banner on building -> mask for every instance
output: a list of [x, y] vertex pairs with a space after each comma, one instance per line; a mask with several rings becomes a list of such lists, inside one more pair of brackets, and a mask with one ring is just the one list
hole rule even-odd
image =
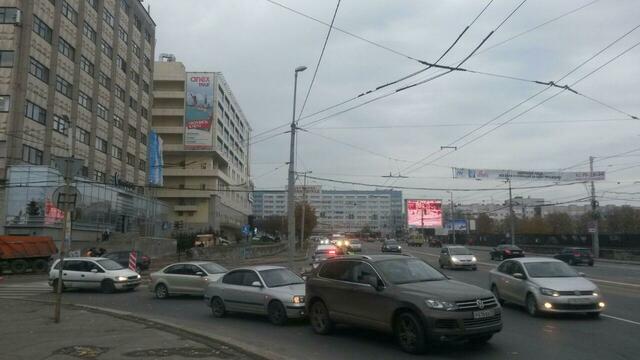
[[184, 145], [185, 149], [196, 150], [209, 150], [213, 149], [214, 111], [213, 101], [214, 81], [214, 73], [192, 72], [187, 73], [186, 89]]
[[407, 218], [407, 225], [411, 228], [442, 228], [442, 200], [416, 199], [407, 199], [405, 202]]
[[[453, 223], [456, 231], [467, 231], [467, 221], [464, 219], [457, 219], [453, 221]], [[445, 224], [445, 228], [451, 231], [452, 227], [452, 222], [448, 220]]]
[[157, 132], [154, 130], [150, 130], [148, 138], [148, 158], [149, 162], [148, 177], [148, 181], [150, 185], [163, 186], [163, 170], [164, 166], [162, 148], [162, 138], [158, 136]]
[[592, 177], [590, 172], [573, 172], [551, 171], [531, 171], [509, 170], [481, 169], [453, 168], [453, 172], [454, 178], [469, 179], [473, 179], [502, 180], [506, 179], [550, 181], [563, 182], [596, 181], [605, 180], [605, 171], [594, 171]]

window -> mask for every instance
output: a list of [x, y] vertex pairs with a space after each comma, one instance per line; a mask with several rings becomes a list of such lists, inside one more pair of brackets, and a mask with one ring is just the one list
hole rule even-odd
[[0, 50], [0, 67], [5, 68], [9, 67], [13, 67], [15, 54], [14, 51], [10, 50]]
[[144, 171], [146, 171], [146, 161], [142, 160], [141, 158], [139, 161], [139, 170]]
[[94, 64], [89, 61], [86, 57], [82, 56], [81, 55], [80, 64], [80, 69], [81, 69], [93, 77], [94, 75]]
[[111, 59], [113, 58], [113, 48], [104, 40], [102, 40], [101, 45], [101, 49], [104, 55]]
[[222, 282], [226, 284], [235, 285], [242, 285], [245, 271], [243, 270], [237, 270], [239, 271], [234, 271], [229, 273], [223, 277]]
[[104, 153], [108, 152], [107, 151], [108, 145], [107, 141], [99, 137], [96, 137], [96, 141], [95, 145], [96, 149]]
[[147, 136], [146, 134], [141, 132], [141, 135], [140, 140], [141, 144], [146, 145], [147, 145]]
[[65, 117], [54, 114], [53, 117], [53, 130], [59, 133], [64, 135], [68, 135], [69, 122], [67, 117]]
[[95, 171], [95, 181], [102, 183], [104, 183], [106, 180], [106, 174], [103, 172], [96, 170]]
[[131, 70], [130, 74], [130, 78], [135, 84], [139, 84], [140, 82], [140, 77], [139, 73], [133, 70]]
[[95, 10], [99, 9], [98, 8], [98, 4], [97, 1], [99, 0], [86, 0], [89, 5]]
[[56, 81], [56, 85], [55, 87], [57, 91], [66, 96], [70, 98], [72, 97], [72, 84], [67, 81], [61, 77], [57, 75]]
[[136, 158], [134, 154], [128, 153], [127, 154], [127, 164], [131, 166], [135, 166], [136, 164]]
[[141, 56], [141, 50], [138, 44], [134, 41], [132, 41], [132, 51], [134, 55], [138, 58], [142, 57]]
[[149, 84], [149, 83], [143, 80], [142, 81], [142, 86], [143, 92], [146, 92], [144, 93], [149, 94], [149, 89], [150, 91]]
[[115, 85], [115, 97], [119, 99], [123, 102], [125, 101], [125, 90], [120, 87], [121, 86]]
[[84, 22], [83, 32], [84, 36], [85, 36], [94, 43], [96, 42], [97, 36], [96, 32], [93, 27], [92, 27], [86, 22]]
[[75, 48], [69, 43], [61, 37], [60, 36], [58, 44], [58, 48], [59, 52], [67, 57], [73, 61], [75, 61]]
[[0, 112], [8, 112], [10, 108], [10, 96], [8, 95], [0, 95]]
[[351, 274], [354, 267], [357, 263], [353, 261], [336, 261], [329, 263], [325, 264], [320, 271], [319, 276], [330, 279], [345, 281], [350, 281]]
[[19, 10], [17, 8], [3, 7], [1, 8], [0, 9], [0, 23], [5, 24], [13, 24], [17, 23], [18, 17], [18, 12]]
[[23, 144], [23, 155], [22, 160], [28, 163], [36, 165], [42, 165], [43, 163], [43, 153], [42, 151], [30, 146], [26, 145]]
[[138, 105], [137, 101], [131, 96], [130, 95], [129, 102], [129, 106], [133, 109], [137, 111]]
[[99, 76], [98, 79], [99, 84], [106, 88], [110, 90], [111, 88], [111, 78], [107, 76], [108, 75], [101, 71]]
[[121, 40], [126, 43], [128, 42], [128, 35], [127, 33], [122, 26], [119, 26], [119, 28], [118, 35]]
[[62, 0], [62, 13], [69, 21], [75, 25], [76, 23], [77, 25], [78, 18], [78, 14], [76, 10], [66, 1]]
[[49, 43], [51, 43], [52, 39], [52, 29], [46, 23], [36, 16], [34, 16], [33, 25], [33, 31], [42, 37], [43, 39]]
[[97, 116], [102, 119], [105, 120], [107, 119], [108, 115], [108, 109], [104, 106], [103, 105], [98, 103], [97, 106]]
[[148, 119], [148, 110], [144, 107], [141, 106], [141, 116], [146, 119]]
[[78, 127], [76, 133], [76, 140], [81, 143], [88, 145], [90, 144], [90, 133], [87, 131], [83, 129]]
[[46, 83], [49, 83], [49, 68], [48, 68], [38, 61], [32, 57], [30, 59], [30, 64], [29, 73], [31, 74], [42, 81]]
[[104, 9], [103, 12], [103, 20], [112, 28], [114, 27], [115, 19], [114, 21], [114, 16], [106, 9]]
[[116, 63], [118, 68], [125, 73], [127, 72], [127, 64], [125, 60], [120, 56], [118, 55], [116, 59]]
[[140, 18], [136, 15], [134, 15], [134, 25], [138, 31], [140, 31], [142, 27], [142, 22]]
[[90, 111], [92, 111], [92, 98], [88, 96], [88, 95], [81, 91], [79, 93], [78, 102], [81, 106]]
[[111, 153], [113, 157], [119, 160], [122, 160], [122, 149], [119, 147], [114, 145], [113, 144]]
[[121, 129], [123, 128], [123, 119], [118, 116], [114, 114], [113, 119], [113, 123], [114, 127]]
[[137, 135], [137, 130], [134, 126], [130, 125], [129, 124], [128, 131], [129, 136], [134, 138], [135, 139]]
[[143, 59], [145, 67], [150, 71], [151, 69], [151, 62], [150, 58], [146, 55], [144, 55], [144, 61]]
[[120, 6], [123, 12], [128, 13], [130, 8], [127, 2], [127, 0], [120, 0]]
[[145, 30], [145, 39], [150, 45], [151, 41], [151, 35], [149, 31], [150, 30]]
[[25, 116], [39, 123], [46, 124], [46, 120], [47, 114], [45, 109], [27, 100], [25, 107]]

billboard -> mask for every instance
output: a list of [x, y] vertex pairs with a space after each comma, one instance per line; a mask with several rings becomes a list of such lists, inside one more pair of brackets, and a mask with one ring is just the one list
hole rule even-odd
[[148, 159], [149, 163], [148, 176], [148, 181], [150, 185], [163, 186], [163, 169], [164, 165], [163, 161], [162, 144], [162, 138], [158, 136], [157, 132], [154, 130], [150, 130], [148, 138]]
[[188, 72], [186, 82], [186, 92], [184, 142], [184, 148], [190, 150], [209, 150], [213, 149], [213, 140], [214, 108], [213, 104], [214, 78], [214, 73]]
[[405, 202], [408, 228], [442, 228], [442, 200], [415, 199], [407, 199]]
[[550, 181], [569, 182], [599, 180], [605, 180], [605, 171], [594, 171], [592, 177], [590, 172], [572, 172], [550, 171], [532, 171], [510, 170], [480, 169], [453, 168], [454, 178], [471, 179], [503, 180], [509, 178], [519, 180], [531, 180]]
[[[464, 219], [456, 219], [453, 221], [455, 228], [456, 231], [467, 231], [467, 221]], [[445, 228], [449, 231], [451, 231], [452, 227], [452, 222], [448, 220], [445, 224]]]

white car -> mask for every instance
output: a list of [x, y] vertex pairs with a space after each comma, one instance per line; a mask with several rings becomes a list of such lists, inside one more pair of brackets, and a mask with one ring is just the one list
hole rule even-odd
[[[62, 274], [62, 283], [63, 289], [73, 288], [82, 289], [100, 289], [105, 293], [111, 293], [117, 290], [132, 290], [141, 284], [141, 276], [137, 273], [129, 269], [125, 268], [111, 259], [86, 257], [78, 257], [64, 259]], [[56, 260], [51, 268], [49, 275], [49, 285], [53, 287], [54, 291], [57, 289], [59, 278], [59, 270], [60, 260]]]
[[203, 296], [206, 289], [209, 284], [216, 281], [225, 274], [228, 270], [217, 263], [200, 261], [195, 261], [191, 262], [179, 263], [169, 265], [159, 271], [150, 274], [150, 280], [149, 291], [153, 292], [158, 299], [164, 299], [172, 295], [190, 295]]

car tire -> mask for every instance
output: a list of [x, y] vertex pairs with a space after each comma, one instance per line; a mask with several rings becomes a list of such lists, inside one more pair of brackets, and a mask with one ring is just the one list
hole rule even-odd
[[538, 317], [540, 314], [537, 303], [533, 294], [529, 293], [526, 298], [526, 301], [525, 301], [527, 313], [533, 317]]
[[32, 270], [39, 273], [46, 272], [48, 267], [48, 262], [42, 259], [38, 259], [33, 262], [31, 266]]
[[469, 338], [469, 343], [473, 346], [481, 346], [486, 344], [493, 336], [493, 334], [487, 334], [489, 335], [485, 335]]
[[[57, 291], [59, 279], [54, 279], [52, 283], [52, 288], [54, 293], [58, 292]], [[63, 281], [61, 292], [64, 292], [65, 290], [65, 286]]]
[[154, 291], [156, 299], [162, 299], [160, 300], [167, 299], [169, 296], [169, 292], [167, 286], [161, 283], [156, 286]]
[[221, 318], [225, 316], [226, 314], [226, 308], [224, 304], [224, 301], [219, 297], [214, 297], [211, 301], [211, 311], [213, 316], [217, 318]]
[[330, 334], [333, 330], [334, 324], [330, 317], [328, 309], [322, 301], [318, 300], [311, 305], [309, 312], [309, 318], [312, 329], [316, 334], [325, 335]]
[[101, 284], [101, 289], [103, 293], [107, 294], [114, 293], [116, 289], [115, 286], [114, 282], [112, 280], [106, 279], [108, 280], [103, 280]]
[[491, 291], [496, 298], [500, 305], [503, 305], [505, 301], [500, 297], [500, 294], [498, 289], [496, 285], [494, 284], [492, 284], [491, 289]]
[[600, 317], [600, 312], [591, 312], [586, 315], [590, 318], [595, 319], [599, 319]]
[[288, 318], [287, 317], [286, 310], [284, 306], [281, 302], [277, 301], [272, 301], [268, 306], [268, 317], [270, 322], [275, 325], [281, 326], [287, 323]]
[[443, 269], [444, 269], [444, 264], [442, 263], [440, 263], [440, 268]]
[[588, 266], [593, 267], [594, 266], [594, 262], [592, 261], [591, 260], [588, 264]]
[[405, 312], [398, 315], [394, 323], [394, 334], [397, 341], [402, 350], [408, 353], [415, 354], [421, 354], [425, 352], [427, 344], [424, 326], [419, 318], [411, 312]]
[[473, 266], [475, 267], [472, 267], [472, 271], [477, 271], [477, 266]]
[[29, 266], [27, 261], [20, 259], [11, 262], [10, 265], [11, 272], [15, 274], [20, 274], [26, 272]]

